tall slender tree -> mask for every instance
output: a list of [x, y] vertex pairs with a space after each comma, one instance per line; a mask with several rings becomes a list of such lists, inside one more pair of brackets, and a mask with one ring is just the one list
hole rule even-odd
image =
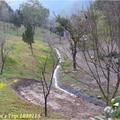
[[30, 47], [32, 55], [33, 55], [33, 49], [32, 45], [34, 42], [34, 30], [31, 24], [29, 23], [28, 22], [25, 26], [25, 31], [22, 36], [23, 41], [27, 43]]
[[[36, 60], [38, 64], [37, 63], [38, 69], [38, 71], [39, 75], [35, 75], [40, 79], [41, 83], [42, 89], [44, 100], [44, 113], [46, 118], [48, 115], [48, 103], [49, 97], [52, 87], [54, 72], [56, 68], [59, 63], [59, 61], [54, 53], [53, 49], [50, 45], [50, 52], [48, 56], [47, 55], [44, 61], [45, 62], [42, 62], [36, 59]], [[48, 64], [50, 59], [52, 60], [51, 63], [52, 64]], [[49, 72], [48, 71], [48, 66], [50, 66], [50, 68], [51, 68]], [[49, 73], [49, 77], [47, 77], [48, 75]]]
[[0, 32], [0, 53], [1, 57], [0, 55], [1, 59], [1, 64], [0, 68], [1, 66], [0, 71], [1, 76], [3, 73], [4, 68], [5, 66], [6, 60], [11, 50], [8, 48], [7, 49], [6, 42], [6, 37], [4, 32]]
[[71, 51], [72, 55], [73, 61], [73, 68], [76, 72], [77, 68], [76, 58], [77, 52], [77, 46], [81, 37], [84, 35], [84, 28], [83, 30], [84, 26], [83, 27], [84, 23], [83, 25], [83, 19], [81, 19], [81, 17], [76, 15], [72, 15], [71, 18], [67, 18], [59, 16], [57, 18], [56, 22], [58, 22], [65, 30], [69, 32], [70, 36], [69, 42], [70, 42], [71, 49], [72, 53]]

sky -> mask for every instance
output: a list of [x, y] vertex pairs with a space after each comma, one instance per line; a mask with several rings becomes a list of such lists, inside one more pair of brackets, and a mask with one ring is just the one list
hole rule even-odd
[[[84, 8], [88, 7], [90, 0], [39, 0], [43, 6], [44, 6], [50, 10], [51, 15], [52, 15], [54, 11], [55, 13], [56, 14], [69, 14], [73, 11], [76, 11], [78, 9], [86, 9]], [[22, 4], [22, 3], [28, 1], [26, 0], [4, 0], [7, 1], [10, 6], [15, 10], [15, 9], [19, 8], [19, 5]]]

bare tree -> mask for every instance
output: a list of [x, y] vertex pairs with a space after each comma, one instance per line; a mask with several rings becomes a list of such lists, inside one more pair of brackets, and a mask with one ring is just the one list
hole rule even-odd
[[[45, 58], [44, 63], [42, 62], [41, 64], [40, 61], [38, 61], [39, 65], [38, 64], [40, 75], [40, 79], [42, 86], [43, 93], [44, 99], [44, 113], [47, 118], [48, 114], [48, 106], [47, 108], [48, 104], [47, 106], [48, 100], [48, 96], [50, 95], [51, 87], [52, 89], [53, 77], [55, 69], [59, 62], [54, 53], [52, 47], [50, 47], [51, 51], [50, 52], [50, 57], [49, 55]], [[52, 66], [50, 73], [48, 72], [50, 71], [47, 71], [48, 66], [48, 62], [51, 58], [52, 60], [52, 64], [51, 68]], [[47, 77], [49, 74], [49, 78]]]
[[99, 11], [96, 10], [93, 5], [93, 9], [91, 6], [91, 9], [87, 12], [86, 17], [86, 24], [87, 34], [89, 38], [89, 39], [92, 43], [92, 50], [86, 49], [86, 43], [84, 40], [84, 48], [83, 52], [84, 58], [86, 62], [89, 69], [89, 74], [96, 82], [103, 96], [107, 103], [108, 105], [113, 97], [114, 98], [118, 90], [120, 82], [120, 52], [118, 46], [116, 45], [115, 38], [114, 29], [112, 25], [109, 20], [110, 19], [106, 19], [106, 16], [100, 15]]
[[84, 28], [83, 30], [84, 22], [83, 24], [84, 20], [80, 18], [82, 17], [80, 16], [78, 16], [74, 14], [74, 15], [71, 16], [71, 18], [67, 18], [58, 16], [56, 21], [67, 31], [68, 31], [70, 35], [70, 39], [69, 40], [71, 48], [73, 61], [73, 69], [76, 70], [77, 70], [77, 66], [76, 59], [77, 51], [78, 43], [81, 37], [82, 37], [84, 33]]
[[1, 59], [1, 65], [0, 74], [2, 75], [3, 74], [3, 70], [5, 65], [6, 59], [10, 51], [6, 46], [6, 41], [5, 34], [2, 32], [0, 32], [0, 45]]
[[95, 2], [95, 6], [96, 5], [98, 10], [102, 10], [100, 11], [105, 15], [107, 20], [108, 20], [111, 25], [113, 33], [114, 39], [116, 41], [117, 45], [119, 48], [120, 50], [120, 41], [119, 43], [120, 33], [119, 35], [120, 31], [120, 1], [116, 0], [117, 1], [104, 1], [98, 0]]

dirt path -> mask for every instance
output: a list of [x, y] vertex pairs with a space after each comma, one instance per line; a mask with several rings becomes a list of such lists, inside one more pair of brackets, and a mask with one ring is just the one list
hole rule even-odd
[[[51, 93], [48, 100], [48, 106], [55, 111], [58, 112], [62, 113], [64, 116], [68, 117], [72, 120], [90, 120], [91, 117], [102, 114], [103, 108], [102, 108], [91, 103], [87, 103], [86, 101], [81, 98], [78, 98], [62, 92], [57, 90], [53, 88], [52, 87]], [[41, 83], [35, 80], [27, 79], [18, 79], [18, 82], [12, 85], [12, 88], [17, 91], [20, 96], [34, 104], [40, 105], [44, 105], [44, 99], [42, 92], [42, 88]]]

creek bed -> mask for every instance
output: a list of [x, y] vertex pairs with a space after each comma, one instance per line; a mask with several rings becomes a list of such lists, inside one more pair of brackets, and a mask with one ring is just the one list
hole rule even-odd
[[59, 78], [60, 74], [60, 71], [61, 63], [64, 61], [63, 58], [58, 49], [55, 49], [58, 56], [59, 62], [59, 64], [54, 73], [54, 80], [55, 86], [56, 88], [72, 95], [74, 95], [78, 97], [81, 97], [85, 100], [90, 103], [92, 103], [99, 106], [104, 107], [106, 106], [106, 103], [101, 99], [99, 99], [93, 96], [90, 96], [84, 92], [84, 91], [79, 88], [75, 88], [70, 86], [62, 85], [64, 84], [60, 83], [60, 76]]
[[106, 103], [101, 99], [96, 98], [98, 97], [90, 96], [84, 92], [84, 91], [79, 88], [74, 88], [70, 86], [62, 85], [60, 85], [61, 88], [69, 92], [70, 93], [71, 93], [77, 96], [77, 97], [81, 97], [85, 100], [90, 103], [92, 103], [99, 106], [104, 107], [106, 106]]

